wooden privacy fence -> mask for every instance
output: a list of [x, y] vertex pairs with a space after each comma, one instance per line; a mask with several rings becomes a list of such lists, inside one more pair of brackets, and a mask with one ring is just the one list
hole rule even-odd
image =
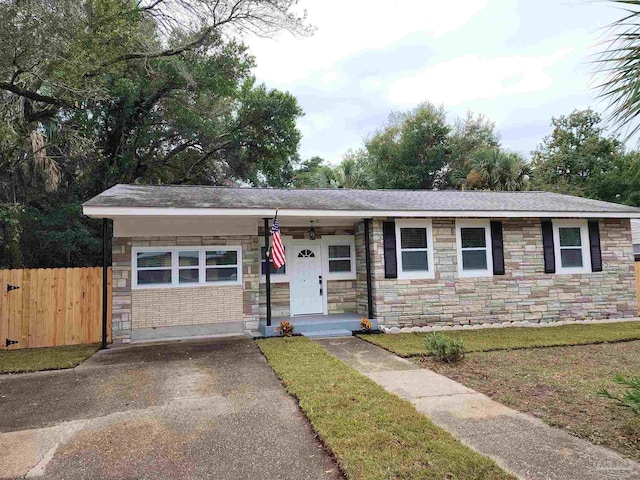
[[[89, 268], [29, 269], [0, 270], [0, 349], [12, 349], [55, 346], [100, 342], [102, 329], [102, 267]], [[108, 268], [108, 334], [110, 340], [111, 326], [111, 285], [112, 271]], [[7, 347], [7, 340], [19, 342]]]

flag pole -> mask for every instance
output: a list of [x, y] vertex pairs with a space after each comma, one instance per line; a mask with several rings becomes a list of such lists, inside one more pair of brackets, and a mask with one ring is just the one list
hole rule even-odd
[[270, 273], [271, 268], [270, 261], [270, 240], [269, 217], [264, 218], [264, 235], [265, 257], [265, 270], [266, 292], [266, 326], [271, 326], [271, 296]]

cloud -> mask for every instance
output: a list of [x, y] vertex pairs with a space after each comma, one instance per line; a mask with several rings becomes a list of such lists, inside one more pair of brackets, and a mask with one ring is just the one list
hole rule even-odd
[[495, 121], [505, 146], [528, 154], [548, 131], [551, 118], [589, 105], [601, 110], [588, 86], [592, 66], [587, 62], [602, 33], [602, 28], [619, 16], [619, 11], [606, 4], [581, 0], [456, 0], [449, 2], [430, 0], [391, 0], [386, 2], [358, 0], [301, 0], [299, 7], [308, 10], [309, 22], [319, 27], [314, 37], [300, 39], [284, 33], [275, 39], [245, 39], [257, 62], [256, 77], [270, 87], [290, 91], [298, 100], [306, 115], [297, 122], [303, 134], [300, 151], [302, 158], [317, 155], [336, 163], [348, 149], [361, 146], [364, 138], [384, 124], [391, 111], [405, 111], [426, 100], [445, 106], [451, 120], [471, 110]]
[[258, 61], [256, 72], [258, 78], [269, 83], [280, 85], [294, 84], [309, 78], [315, 73], [320, 72], [324, 75], [329, 75], [336, 63], [343, 59], [366, 50], [373, 50], [387, 47], [418, 31], [432, 38], [438, 38], [463, 26], [488, 4], [488, 0], [460, 0], [449, 2], [441, 2], [417, 0], [390, 1], [383, 3], [366, 0], [334, 0], [312, 1], [302, 1], [299, 7], [307, 9], [309, 21], [318, 28], [314, 36], [307, 38], [294, 38], [288, 34], [283, 34], [274, 39], [251, 38], [247, 42]]
[[548, 70], [566, 57], [572, 50], [565, 48], [548, 55], [526, 56], [507, 56], [490, 58], [477, 56], [463, 56], [428, 67], [421, 71], [393, 82], [388, 88], [387, 97], [390, 102], [401, 105], [414, 106], [426, 98], [433, 98], [446, 105], [456, 105], [472, 100], [533, 93], [551, 87], [555, 80]]

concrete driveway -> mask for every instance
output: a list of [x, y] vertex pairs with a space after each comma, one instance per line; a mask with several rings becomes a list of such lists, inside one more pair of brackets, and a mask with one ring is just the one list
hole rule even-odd
[[236, 337], [205, 341], [156, 344], [112, 349], [98, 353], [82, 365], [72, 370], [0, 376], [0, 478], [25, 477], [59, 478], [148, 479], [172, 478], [191, 479], [340, 479], [336, 466], [325, 453], [251, 339]]

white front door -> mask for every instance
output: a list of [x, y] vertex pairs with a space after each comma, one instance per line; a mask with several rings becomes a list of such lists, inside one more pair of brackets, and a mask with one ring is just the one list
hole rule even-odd
[[292, 272], [290, 288], [291, 302], [291, 315], [310, 314], [316, 314], [323, 313], [323, 298], [321, 258], [321, 249], [319, 244], [313, 245], [295, 245], [292, 252], [291, 258], [288, 251], [286, 256], [292, 259]]

